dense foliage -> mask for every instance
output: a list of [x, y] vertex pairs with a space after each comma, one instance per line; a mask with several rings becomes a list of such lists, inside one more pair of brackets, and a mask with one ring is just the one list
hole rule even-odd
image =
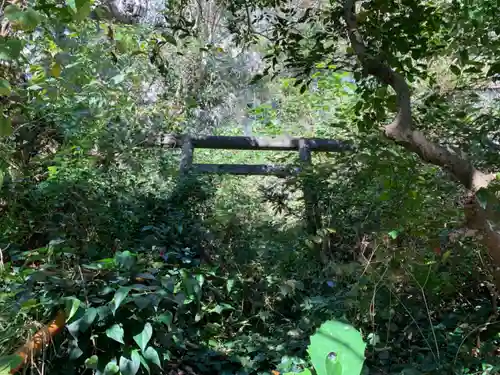
[[[492, 83], [500, 70], [497, 53], [500, 29], [494, 1], [368, 1], [364, 2], [186, 1], [155, 2], [150, 9], [165, 9], [142, 23], [116, 13], [116, 2], [39, 0], [1, 3], [0, 36], [0, 373], [7, 373], [20, 362], [16, 354], [26, 354], [25, 370], [54, 374], [157, 374], [269, 374], [273, 373], [362, 374], [490, 374], [500, 373], [496, 265], [496, 183], [482, 187], [462, 181], [477, 169], [496, 172], [499, 164], [498, 105]], [[354, 146], [350, 152], [314, 154], [312, 167], [288, 178], [245, 176], [179, 174], [179, 151], [152, 146], [163, 133], [313, 137], [342, 140]], [[195, 163], [272, 164], [299, 164], [297, 152], [195, 150]], [[313, 186], [322, 225], [314, 235], [305, 229], [303, 186]], [[55, 317], [57, 332], [40, 354], [30, 338]], [[489, 227], [472, 226], [463, 204], [473, 194]], [[356, 349], [349, 353], [343, 340]]]

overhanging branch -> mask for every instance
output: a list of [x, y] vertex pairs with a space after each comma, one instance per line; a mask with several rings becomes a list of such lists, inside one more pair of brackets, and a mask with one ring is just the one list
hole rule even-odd
[[344, 0], [344, 18], [350, 43], [364, 70], [369, 74], [377, 78], [383, 83], [392, 87], [396, 93], [398, 112], [393, 122], [383, 128], [386, 136], [400, 144], [407, 149], [419, 155], [423, 161], [439, 166], [447, 170], [451, 175], [468, 189], [475, 191], [487, 185], [496, 177], [477, 170], [468, 160], [430, 141], [420, 132], [413, 129], [411, 106], [411, 93], [410, 88], [404, 77], [393, 69], [379, 56], [373, 56], [368, 52], [362, 36], [359, 31], [355, 11], [356, 0]]

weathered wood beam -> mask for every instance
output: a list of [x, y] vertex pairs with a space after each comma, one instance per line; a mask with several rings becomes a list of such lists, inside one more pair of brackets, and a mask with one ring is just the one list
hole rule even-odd
[[180, 169], [181, 175], [186, 176], [189, 171], [191, 168], [193, 160], [194, 148], [190, 137], [185, 137], [184, 139], [183, 137], [182, 151], [180, 163]]
[[192, 164], [192, 171], [195, 173], [227, 174], [240, 175], [271, 175], [281, 177], [289, 176], [298, 173], [300, 169], [286, 166], [272, 165], [256, 165], [234, 164]]
[[[311, 180], [311, 176], [305, 175], [303, 181], [303, 189], [305, 208], [305, 215], [308, 233], [314, 235], [321, 226], [321, 217], [319, 213], [318, 202], [316, 191], [313, 180]], [[301, 139], [299, 143], [299, 155], [301, 162], [306, 169], [311, 167], [312, 163], [312, 158], [310, 145], [307, 139]]]
[[[203, 137], [195, 137], [191, 138], [193, 148], [222, 149], [245, 150], [263, 150], [286, 151], [299, 151], [301, 138], [278, 137], [280, 138], [260, 137], [234, 136], [207, 136]], [[304, 139], [307, 143], [310, 151], [321, 152], [336, 152], [352, 150], [353, 146], [347, 143], [341, 141], [326, 139], [314, 138]], [[170, 134], [157, 135], [154, 139], [150, 139], [142, 143], [148, 147], [160, 146], [170, 148], [178, 148], [182, 147], [184, 137]]]

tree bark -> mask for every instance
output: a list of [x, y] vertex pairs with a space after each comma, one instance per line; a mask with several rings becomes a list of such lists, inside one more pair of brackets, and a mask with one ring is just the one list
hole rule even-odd
[[478, 231], [478, 237], [487, 248], [492, 259], [494, 267], [494, 275], [497, 288], [500, 288], [500, 234], [495, 230], [493, 213], [491, 209], [484, 209], [480, 206], [476, 196], [477, 191], [482, 188], [486, 188], [496, 178], [496, 174], [489, 174], [476, 169], [470, 161], [430, 141], [419, 131], [413, 129], [413, 123], [411, 107], [411, 95], [409, 86], [404, 77], [393, 69], [379, 57], [370, 55], [360, 34], [357, 25], [355, 8], [356, 0], [346, 0], [344, 4], [344, 20], [346, 24], [349, 41], [363, 69], [383, 83], [392, 87], [396, 94], [398, 111], [394, 120], [383, 128], [386, 137], [396, 142], [408, 150], [417, 154], [424, 161], [443, 168], [449, 172], [451, 176], [464, 186], [470, 193], [467, 201], [464, 207], [467, 227]]

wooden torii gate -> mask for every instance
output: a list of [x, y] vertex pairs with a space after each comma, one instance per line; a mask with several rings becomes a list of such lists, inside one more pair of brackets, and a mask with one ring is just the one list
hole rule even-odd
[[[168, 148], [181, 148], [180, 173], [185, 175], [191, 172], [198, 173], [245, 175], [273, 175], [279, 177], [284, 177], [300, 173], [300, 169], [289, 166], [275, 165], [219, 164], [193, 164], [194, 148], [217, 149], [244, 150], [298, 151], [302, 165], [306, 167], [310, 166], [312, 161], [311, 152], [337, 152], [352, 150], [352, 146], [341, 141], [315, 138], [297, 138], [283, 137], [279, 138], [236, 136], [215, 136], [193, 137], [168, 134], [155, 137], [155, 141], [146, 141], [149, 146], [160, 146]], [[303, 192], [304, 196], [307, 227], [309, 233], [315, 234], [320, 225], [320, 218], [314, 186], [309, 182], [305, 181]]]

